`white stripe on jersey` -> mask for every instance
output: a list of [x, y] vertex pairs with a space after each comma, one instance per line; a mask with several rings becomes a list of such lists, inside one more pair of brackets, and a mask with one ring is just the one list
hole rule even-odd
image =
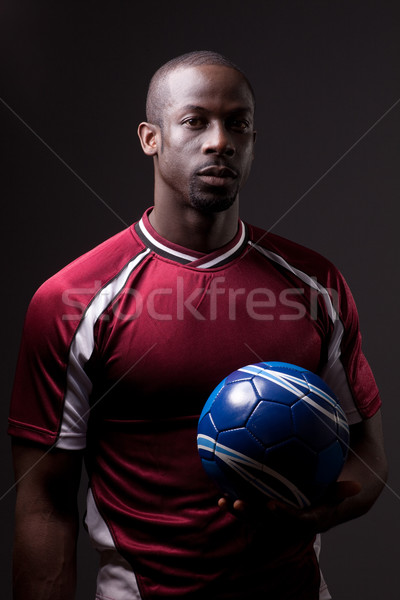
[[141, 600], [142, 596], [140, 594], [135, 574], [129, 564], [117, 551], [112, 537], [109, 528], [97, 509], [93, 495], [89, 488], [87, 499], [87, 512], [85, 518], [85, 523], [87, 526], [90, 538], [98, 552], [106, 552], [106, 560], [101, 560], [97, 578], [96, 600]]
[[[319, 596], [319, 600], [333, 600], [330, 594], [322, 573], [320, 569], [320, 583]], [[314, 551], [319, 564], [319, 559], [321, 548], [321, 534], [317, 534], [314, 543]]]
[[116, 276], [97, 293], [89, 305], [77, 329], [70, 348], [67, 372], [67, 383], [61, 427], [59, 436], [56, 446], [63, 449], [78, 450], [85, 448], [86, 444], [86, 431], [90, 410], [89, 399], [93, 384], [83, 368], [94, 351], [94, 327], [99, 317], [121, 290], [132, 272], [146, 255], [150, 253], [150, 249], [146, 249], [129, 262]]
[[295, 275], [310, 287], [319, 292], [322, 296], [330, 318], [333, 324], [333, 331], [328, 348], [328, 359], [326, 364], [319, 375], [328, 384], [339, 400], [340, 404], [344, 411], [350, 424], [356, 423], [360, 421], [361, 417], [355, 403], [348, 383], [347, 376], [341, 361], [341, 343], [344, 332], [344, 328], [337, 312], [334, 307], [330, 296], [327, 289], [320, 284], [314, 279], [304, 272], [292, 266], [279, 255], [260, 246], [250, 241], [249, 244], [256, 250], [271, 260]]

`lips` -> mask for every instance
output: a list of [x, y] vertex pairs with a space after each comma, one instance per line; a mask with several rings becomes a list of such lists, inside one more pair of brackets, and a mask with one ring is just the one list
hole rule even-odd
[[224, 165], [208, 165], [197, 172], [197, 175], [206, 186], [210, 186], [214, 188], [224, 188], [229, 187], [233, 185], [234, 181], [238, 176], [237, 172], [231, 168]]
[[200, 170], [197, 174], [202, 177], [207, 177], [227, 179], [237, 179], [237, 172], [230, 168], [226, 166], [213, 165], [204, 168]]

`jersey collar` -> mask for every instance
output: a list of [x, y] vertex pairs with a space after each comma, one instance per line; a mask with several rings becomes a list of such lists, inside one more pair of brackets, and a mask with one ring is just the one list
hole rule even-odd
[[157, 233], [150, 223], [149, 216], [152, 208], [149, 208], [144, 214], [140, 221], [137, 222], [134, 227], [137, 234], [147, 247], [159, 255], [184, 265], [189, 265], [194, 268], [205, 269], [220, 267], [230, 262], [239, 255], [240, 255], [247, 244], [248, 238], [247, 226], [240, 220], [238, 222], [238, 230], [234, 238], [226, 245], [209, 254], [205, 254], [174, 244], [163, 238]]

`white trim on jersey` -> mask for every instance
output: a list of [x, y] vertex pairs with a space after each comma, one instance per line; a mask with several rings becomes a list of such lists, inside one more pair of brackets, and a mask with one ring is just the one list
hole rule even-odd
[[208, 262], [199, 265], [199, 268], [204, 269], [212, 267], [222, 262], [227, 259], [231, 256], [240, 248], [244, 241], [246, 234], [246, 229], [242, 221], [240, 221], [241, 230], [241, 234], [239, 239], [235, 246], [223, 254], [213, 259]]
[[260, 246], [250, 240], [249, 244], [257, 251], [295, 275], [302, 281], [322, 295], [324, 302], [333, 325], [333, 331], [328, 348], [328, 359], [326, 364], [320, 374], [321, 378], [325, 381], [335, 394], [339, 400], [341, 406], [346, 414], [349, 424], [360, 422], [361, 417], [353, 398], [348, 382], [346, 373], [341, 360], [341, 344], [344, 332], [344, 327], [334, 306], [327, 289], [320, 284], [313, 278], [304, 272], [294, 267], [279, 255]]
[[106, 523], [100, 514], [98, 510], [91, 490], [89, 489], [87, 497], [87, 512], [85, 518], [85, 522], [92, 542], [97, 551], [101, 552], [106, 552], [105, 560], [101, 562], [97, 578], [96, 600], [142, 600], [135, 574], [129, 564], [117, 551], [109, 529]]
[[94, 349], [95, 342], [94, 337], [94, 327], [99, 317], [118, 294], [124, 286], [131, 273], [150, 251], [150, 249], [146, 249], [133, 259], [107, 284], [97, 293], [88, 307], [77, 329], [70, 348], [67, 372], [67, 384], [60, 433], [56, 445], [59, 449], [78, 450], [85, 448], [86, 444], [86, 432], [90, 409], [89, 399], [92, 389], [92, 382], [84, 370], [84, 366], [90, 358]]
[[[319, 600], [332, 600], [332, 596], [330, 594], [322, 573], [320, 569], [320, 583], [319, 596]], [[319, 565], [319, 558], [321, 550], [321, 534], [317, 534], [315, 538], [314, 545], [314, 551]]]
[[173, 248], [162, 243], [154, 237], [146, 226], [143, 217], [138, 223], [138, 225], [142, 234], [152, 245], [162, 252], [183, 260], [190, 262], [201, 261], [195, 268], [202, 269], [208, 269], [217, 266], [227, 260], [237, 252], [244, 243], [246, 236], [246, 228], [243, 222], [239, 219], [239, 225], [241, 229], [239, 240], [232, 248], [208, 261], [203, 263], [201, 262], [202, 258], [181, 252]]
[[163, 244], [154, 238], [145, 226], [144, 222], [142, 217], [139, 222], [139, 226], [141, 229], [143, 234], [149, 239], [152, 244], [164, 252], [171, 254], [183, 259], [190, 261], [194, 261], [199, 258], [186, 254], [182, 253], [176, 250], [174, 250], [167, 246]]

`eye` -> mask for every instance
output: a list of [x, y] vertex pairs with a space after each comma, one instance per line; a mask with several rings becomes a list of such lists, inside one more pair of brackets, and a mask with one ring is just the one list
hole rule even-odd
[[186, 126], [192, 129], [198, 129], [204, 126], [205, 122], [203, 118], [199, 117], [191, 117], [189, 118], [184, 120], [183, 123]]
[[229, 126], [236, 131], [240, 132], [244, 132], [243, 133], [247, 131], [249, 127], [249, 123], [248, 121], [244, 119], [232, 118], [229, 122]]

